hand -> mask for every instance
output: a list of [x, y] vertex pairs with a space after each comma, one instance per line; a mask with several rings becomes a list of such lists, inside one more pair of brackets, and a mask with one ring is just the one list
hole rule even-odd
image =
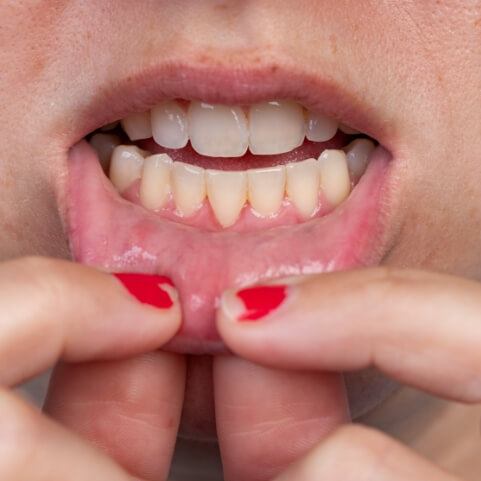
[[[467, 403], [478, 403], [481, 398], [481, 286], [475, 282], [439, 274], [379, 268], [285, 280], [287, 285], [269, 285], [266, 291], [245, 290], [242, 296], [250, 301], [246, 303], [233, 291], [223, 296], [218, 316], [218, 328], [229, 347], [238, 355], [253, 362], [270, 367], [308, 371], [349, 371], [374, 366], [394, 379], [445, 398]], [[364, 479], [398, 481], [416, 480], [445, 481], [456, 479], [382, 433], [360, 426], [346, 425], [330, 435], [301, 460], [293, 464], [280, 475], [279, 480], [335, 479], [352, 480]], [[294, 444], [299, 440], [289, 439]]]
[[[169, 469], [182, 407], [185, 368], [181, 357], [163, 353], [152, 354], [147, 358], [125, 361], [117, 360], [157, 349], [173, 337], [180, 324], [180, 309], [176, 300], [170, 308], [160, 309], [142, 304], [132, 297], [116, 278], [69, 262], [32, 258], [8, 262], [0, 265], [0, 428], [0, 479], [12, 481], [18, 480], [81, 481], [88, 479], [115, 481], [129, 481], [134, 476], [164, 478]], [[65, 388], [59, 378], [54, 386], [56, 403], [50, 403], [50, 411], [74, 427], [87, 426], [95, 430], [89, 433], [89, 438], [113, 454], [119, 464], [64, 427], [43, 415], [8, 389], [52, 366], [58, 360], [73, 363], [90, 363], [76, 366], [79, 375], [74, 388], [82, 391], [82, 376], [107, 382], [106, 374], [113, 376], [101, 392], [82, 393], [79, 410], [103, 411], [104, 416], [95, 423], [76, 415], [76, 410], [62, 404], [62, 392], [68, 395], [74, 387], [72, 382]], [[145, 378], [145, 374], [153, 371], [156, 377]], [[145, 393], [159, 390], [150, 399]], [[113, 362], [95, 364], [99, 359]], [[141, 376], [133, 388], [136, 374]], [[121, 444], [125, 446], [122, 453], [117, 449]]]

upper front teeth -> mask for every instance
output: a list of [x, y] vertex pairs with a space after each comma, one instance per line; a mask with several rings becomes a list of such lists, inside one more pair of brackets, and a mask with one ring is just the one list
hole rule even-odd
[[272, 155], [288, 152], [298, 147], [304, 142], [305, 132], [305, 123], [303, 110], [301, 106], [293, 102], [285, 101], [278, 101], [274, 102], [268, 102], [251, 106], [249, 114], [250, 130], [250, 139], [249, 144], [250, 150], [253, 154], [264, 155]]
[[214, 105], [203, 102], [183, 102], [171, 100], [160, 103], [148, 113], [132, 115], [120, 122], [131, 141], [153, 137], [156, 143], [168, 149], [179, 149], [185, 147], [189, 139], [194, 150], [202, 155], [212, 157], [239, 157], [244, 155], [248, 149], [255, 155], [273, 155], [288, 152], [303, 144], [305, 138], [317, 142], [327, 141], [335, 136], [339, 125], [337, 121], [320, 114], [305, 111], [301, 105], [293, 101], [283, 100], [260, 103], [244, 108], [237, 106]]
[[239, 157], [244, 155], [247, 151], [249, 140], [249, 134], [247, 120], [243, 110], [239, 107], [231, 107], [219, 105], [212, 105], [201, 102], [191, 102], [188, 113], [190, 141], [192, 146], [199, 154], [214, 157]]
[[151, 115], [152, 135], [156, 143], [170, 149], [179, 149], [185, 147], [189, 139], [187, 125], [187, 117], [182, 107], [176, 101], [166, 101], [152, 109]]
[[135, 180], [140, 180], [139, 195], [141, 203], [150, 210], [160, 210], [173, 200], [178, 215], [188, 217], [196, 213], [208, 197], [213, 213], [222, 227], [229, 227], [237, 221], [247, 201], [257, 214], [264, 217], [275, 215], [282, 207], [285, 197], [293, 204], [303, 219], [311, 218], [319, 209], [323, 198], [332, 206], [340, 204], [350, 193], [352, 182], [349, 171], [356, 168], [355, 174], [360, 176], [366, 167], [367, 157], [374, 150], [374, 143], [365, 139], [358, 139], [348, 146], [345, 150], [325, 150], [318, 159], [307, 159], [303, 161], [266, 168], [237, 171], [208, 170], [181, 162], [173, 162], [167, 154], [152, 155], [145, 158], [146, 153], [134, 146], [117, 146], [113, 152], [110, 169], [110, 178], [115, 187], [121, 192], [129, 188]]

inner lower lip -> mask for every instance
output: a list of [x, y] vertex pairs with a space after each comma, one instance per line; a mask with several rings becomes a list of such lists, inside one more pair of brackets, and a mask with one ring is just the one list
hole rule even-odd
[[70, 239], [74, 257], [77, 261], [112, 272], [133, 272], [168, 275], [179, 290], [183, 312], [183, 325], [179, 333], [166, 347], [174, 351], [197, 354], [223, 352], [225, 348], [218, 335], [215, 325], [215, 311], [219, 296], [227, 288], [247, 285], [278, 277], [326, 272], [347, 269], [363, 265], [373, 265], [379, 262], [382, 254], [379, 247], [383, 235], [380, 204], [385, 192], [390, 155], [384, 148], [378, 147], [371, 157], [368, 168], [346, 202], [326, 216], [295, 225], [283, 226], [252, 232], [219, 231], [211, 232], [186, 226], [148, 213], [144, 208], [120, 197], [103, 173], [97, 157], [86, 142], [81, 142], [70, 151], [69, 212]]

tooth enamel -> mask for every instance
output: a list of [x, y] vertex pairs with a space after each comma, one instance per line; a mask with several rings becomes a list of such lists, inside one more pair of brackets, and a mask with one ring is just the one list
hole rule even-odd
[[240, 107], [234, 107], [219, 105], [213, 105], [201, 102], [191, 102], [188, 113], [189, 127], [189, 133], [191, 144], [195, 151], [202, 155], [214, 157], [240, 157], [246, 153], [248, 145], [248, 129], [246, 116]]
[[319, 163], [321, 175], [321, 185], [324, 195], [329, 203], [336, 206], [348, 197], [351, 187], [346, 155], [342, 150], [325, 150], [319, 158]]
[[118, 191], [122, 193], [127, 188], [136, 180], [141, 177], [143, 162], [144, 164], [144, 151], [134, 146], [127, 146], [123, 145], [115, 148], [112, 154], [109, 176], [113, 185], [115, 186]]
[[183, 108], [175, 101], [166, 101], [153, 108], [151, 112], [152, 134], [156, 143], [166, 148], [175, 149], [179, 149], [185, 147], [188, 141], [188, 135], [187, 116]]
[[246, 201], [247, 193], [247, 176], [245, 172], [220, 171], [214, 170], [207, 170], [206, 174], [207, 192], [210, 204], [217, 220], [221, 226], [225, 228], [235, 224]]
[[364, 173], [366, 169], [370, 155], [374, 151], [375, 147], [373, 142], [367, 139], [356, 139], [345, 148], [348, 167], [353, 182], [357, 182]]
[[308, 112], [307, 123], [306, 136], [308, 140], [316, 142], [323, 142], [329, 140], [335, 136], [338, 128], [338, 124], [336, 120], [330, 118], [318, 113]]
[[318, 162], [314, 159], [309, 159], [299, 162], [291, 163], [286, 166], [287, 174], [287, 181], [286, 190], [288, 197], [304, 219], [312, 216], [318, 208], [319, 204], [320, 172]]
[[251, 106], [249, 110], [249, 119], [250, 135], [249, 146], [250, 150], [253, 154], [264, 155], [273, 155], [288, 152], [299, 146], [303, 143], [305, 134], [305, 123], [303, 109], [299, 104], [289, 101], [272, 101]]
[[152, 137], [152, 132], [150, 116], [150, 112], [146, 112], [144, 113], [137, 113], [130, 116], [122, 120], [121, 123], [123, 129], [126, 133], [131, 141], [146, 139]]
[[188, 217], [195, 213], [202, 205], [206, 196], [206, 192], [205, 169], [181, 162], [175, 162], [172, 171], [172, 190], [177, 212], [183, 216]]
[[344, 124], [340, 124], [339, 127], [340, 130], [344, 133], [348, 135], [357, 135], [361, 133], [361, 132], [350, 127]]
[[286, 170], [284, 166], [277, 166], [273, 167], [260, 169], [252, 169], [247, 172], [248, 180], [248, 199], [251, 206], [256, 212], [262, 216], [270, 216], [278, 212], [282, 204], [284, 196], [286, 180]]
[[170, 179], [173, 160], [166, 154], [158, 154], [147, 157], [144, 162], [139, 194], [142, 205], [148, 209], [153, 210], [157, 210], [163, 207], [169, 199], [171, 190], [170, 187]]
[[90, 140], [90, 144], [97, 154], [99, 158], [99, 162], [104, 170], [107, 170], [113, 151], [117, 146], [121, 144], [120, 138], [118, 136], [110, 134], [94, 134]]

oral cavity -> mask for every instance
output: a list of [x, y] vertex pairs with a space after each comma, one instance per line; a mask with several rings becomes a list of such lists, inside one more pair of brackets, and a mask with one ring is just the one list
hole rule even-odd
[[[212, 105], [201, 102], [170, 101], [162, 103], [146, 113], [132, 115], [120, 122], [123, 130], [118, 136], [116, 131], [97, 133], [91, 137], [90, 143], [98, 153], [100, 161], [117, 191], [125, 196], [134, 189], [136, 198], [147, 210], [174, 213], [181, 222], [193, 217], [203, 208], [210, 207], [219, 227], [226, 228], [234, 226], [247, 208], [258, 218], [271, 218], [276, 216], [287, 206], [294, 207], [300, 222], [331, 210], [343, 202], [364, 173], [375, 144], [367, 138], [348, 139], [342, 148], [322, 148], [323, 143], [331, 142], [340, 131], [348, 135], [360, 134], [323, 115], [307, 111], [301, 105], [291, 101], [273, 101], [247, 107]], [[271, 165], [251, 168], [263, 159], [274, 159]], [[202, 159], [217, 168], [202, 168]], [[236, 170], [226, 170], [226, 165], [235, 161]], [[125, 135], [138, 145], [125, 145]], [[115, 124], [100, 130], [118, 129]], [[308, 155], [317, 152], [314, 157]]]

